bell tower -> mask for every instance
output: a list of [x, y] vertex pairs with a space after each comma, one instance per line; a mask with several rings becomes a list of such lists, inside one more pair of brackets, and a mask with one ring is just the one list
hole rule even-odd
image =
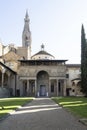
[[24, 28], [22, 34], [22, 47], [26, 47], [28, 49], [27, 53], [28, 51], [27, 58], [28, 59], [32, 58], [31, 57], [31, 34], [29, 26], [30, 21], [27, 9], [26, 12], [24, 20]]

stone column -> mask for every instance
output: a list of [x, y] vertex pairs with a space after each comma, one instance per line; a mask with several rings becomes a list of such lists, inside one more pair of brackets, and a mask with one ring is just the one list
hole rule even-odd
[[50, 96], [51, 90], [51, 80], [49, 78], [49, 89], [48, 96]]
[[61, 96], [64, 96], [64, 80], [61, 80]]
[[10, 77], [11, 73], [10, 72], [6, 73], [8, 74], [8, 88], [10, 88]]
[[35, 79], [35, 96], [37, 96], [37, 81]]
[[4, 73], [2, 71], [2, 88], [4, 87], [4, 83], [3, 85], [4, 81]]
[[29, 80], [27, 80], [27, 96], [29, 96]]
[[4, 86], [4, 77], [5, 69], [3, 67], [2, 72], [2, 89]]
[[58, 78], [57, 80], [57, 97], [58, 95]]
[[66, 80], [65, 78], [64, 83], [63, 95], [66, 96]]

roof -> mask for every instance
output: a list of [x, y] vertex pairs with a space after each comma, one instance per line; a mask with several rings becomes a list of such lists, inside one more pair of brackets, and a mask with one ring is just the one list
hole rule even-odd
[[1, 62], [0, 63], [1, 67], [2, 66], [14, 74], [15, 74], [17, 73], [10, 68]]
[[64, 63], [68, 60], [54, 60], [56, 59], [52, 60], [40, 59], [41, 60], [38, 59], [36, 60], [18, 60], [19, 62], [24, 63], [32, 63], [37, 64], [42, 62], [45, 63]]
[[81, 78], [77, 78], [70, 80], [73, 81], [77, 81], [75, 80], [80, 81], [81, 81]]
[[48, 55], [54, 57], [54, 56], [47, 52], [43, 50], [40, 51], [32, 56], [32, 57], [38, 55]]
[[42, 61], [47, 62], [65, 62], [69, 60], [59, 60], [55, 59], [51, 60], [42, 59], [38, 60], [40, 59], [34, 60], [30, 59], [32, 60], [25, 60], [21, 59], [23, 60], [19, 60], [17, 61], [24, 62], [35, 62], [33, 61], [40, 62]]
[[39, 60], [19, 60], [20, 63], [21, 61], [21, 65], [25, 66], [23, 65], [27, 66], [25, 65], [32, 66], [30, 65], [34, 66], [38, 66], [42, 65], [46, 66], [51, 65], [56, 65], [64, 63], [62, 64], [65, 65], [65, 62], [68, 60], [47, 60], [45, 59], [41, 60], [37, 59]]
[[66, 64], [67, 67], [81, 67], [81, 64]]
[[15, 61], [16, 61], [20, 59], [21, 57], [14, 52], [13, 51], [9, 51], [8, 53], [2, 56], [2, 58], [6, 61], [12, 61], [10, 60]]

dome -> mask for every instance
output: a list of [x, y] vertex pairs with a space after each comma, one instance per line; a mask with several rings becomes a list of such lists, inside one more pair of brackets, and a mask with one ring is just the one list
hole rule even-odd
[[41, 47], [41, 51], [40, 51], [32, 56], [31, 59], [35, 60], [40, 59], [38, 60], [42, 59], [41, 60], [43, 59], [48, 60], [55, 59], [55, 57], [47, 52], [45, 51], [44, 50], [44, 45], [42, 43]]

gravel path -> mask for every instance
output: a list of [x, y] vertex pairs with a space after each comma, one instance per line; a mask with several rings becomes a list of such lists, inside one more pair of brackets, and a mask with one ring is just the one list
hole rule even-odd
[[11, 115], [4, 120], [0, 121], [0, 130], [87, 130], [87, 127], [79, 122], [78, 121], [76, 118], [59, 106], [53, 101], [49, 98], [36, 98], [30, 103], [23, 107], [22, 107], [15, 112], [11, 113]]

